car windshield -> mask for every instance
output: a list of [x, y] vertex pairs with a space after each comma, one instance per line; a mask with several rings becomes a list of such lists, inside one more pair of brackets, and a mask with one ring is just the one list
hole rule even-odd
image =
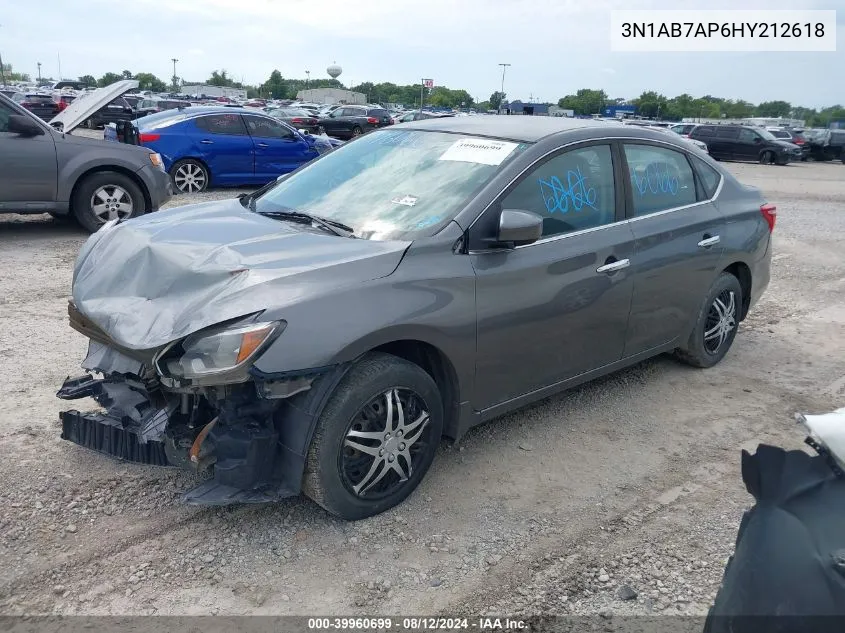
[[506, 161], [513, 159], [527, 145], [489, 139], [464, 137], [448, 133], [407, 130], [387, 130], [370, 133], [327, 154], [288, 177], [257, 199], [254, 209], [260, 213], [296, 212], [305, 213], [342, 223], [354, 229], [355, 236], [375, 240], [404, 239], [425, 234], [431, 235], [451, 220], [463, 204], [498, 172]]

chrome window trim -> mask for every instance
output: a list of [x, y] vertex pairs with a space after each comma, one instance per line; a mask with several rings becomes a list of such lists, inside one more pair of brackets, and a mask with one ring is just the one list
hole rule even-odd
[[[721, 171], [716, 170], [719, 175], [719, 182], [713, 196], [708, 199], [689, 204], [662, 210], [582, 230], [550, 236], [529, 244], [517, 246], [512, 249], [498, 249], [470, 250], [467, 255], [476, 255], [514, 251], [567, 238], [579, 236], [600, 230], [623, 225], [633, 222], [712, 203], [719, 195], [723, 187], [725, 179]], [[687, 149], [662, 140], [614, 136], [574, 141], [558, 147], [543, 154], [508, 182], [503, 191], [509, 188], [519, 179], [547, 157], [573, 145], [588, 145], [595, 141], [619, 141], [626, 142], [646, 141], [665, 146], [686, 155], [690, 154]], [[470, 231], [475, 224], [495, 203], [499, 198], [498, 194], [495, 199], [482, 210], [466, 230]], [[695, 174], [695, 167], [690, 162], [690, 166]]]

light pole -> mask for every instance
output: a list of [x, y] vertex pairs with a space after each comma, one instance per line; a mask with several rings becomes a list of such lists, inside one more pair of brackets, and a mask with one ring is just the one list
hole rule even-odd
[[310, 86], [310, 70], [306, 70], [305, 72], [307, 77], [306, 80], [306, 90], [308, 90]]
[[40, 87], [42, 79], [41, 70], [42, 63], [41, 62], [37, 62], [38, 72], [38, 84]]
[[175, 91], [177, 87], [177, 82], [176, 65], [179, 60], [176, 58], [172, 58], [171, 60], [173, 64], [173, 71], [172, 82], [174, 90]]
[[504, 99], [504, 85], [505, 75], [507, 67], [512, 65], [509, 63], [499, 63], [498, 65], [502, 67], [502, 78], [500, 96], [499, 112], [501, 112], [501, 104]]
[[0, 85], [4, 85], [6, 84], [5, 73], [2, 60], [2, 55], [0, 55]]

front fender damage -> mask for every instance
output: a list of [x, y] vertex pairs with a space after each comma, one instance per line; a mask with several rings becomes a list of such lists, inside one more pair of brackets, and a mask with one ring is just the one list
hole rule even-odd
[[204, 474], [207, 479], [182, 497], [187, 504], [218, 505], [271, 502], [299, 494], [308, 450], [318, 417], [329, 395], [349, 367], [341, 365], [281, 375], [272, 375], [254, 372], [249, 381], [238, 385], [173, 390], [164, 388], [142, 362], [134, 364], [122, 360], [120, 372], [130, 369], [136, 373], [119, 373], [100, 367], [83, 364], [92, 373], [66, 380], [57, 394], [60, 399], [73, 400], [90, 397], [100, 405], [101, 411], [83, 412], [74, 409], [61, 412], [62, 439], [124, 461], [157, 466], [179, 467]]

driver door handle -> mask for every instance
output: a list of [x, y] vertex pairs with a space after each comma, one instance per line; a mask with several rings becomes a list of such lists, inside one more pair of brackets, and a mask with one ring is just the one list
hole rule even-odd
[[598, 273], [612, 273], [630, 266], [630, 259], [622, 259], [607, 263], [597, 268], [596, 271]]
[[705, 236], [702, 240], [697, 243], [698, 247], [704, 248], [708, 248], [720, 242], [720, 238], [719, 234], [714, 236]]
[[213, 144], [213, 142], [212, 140], [204, 139], [199, 142], [202, 144]]
[[256, 146], [262, 148], [266, 148], [270, 146], [266, 143], [257, 143]]

